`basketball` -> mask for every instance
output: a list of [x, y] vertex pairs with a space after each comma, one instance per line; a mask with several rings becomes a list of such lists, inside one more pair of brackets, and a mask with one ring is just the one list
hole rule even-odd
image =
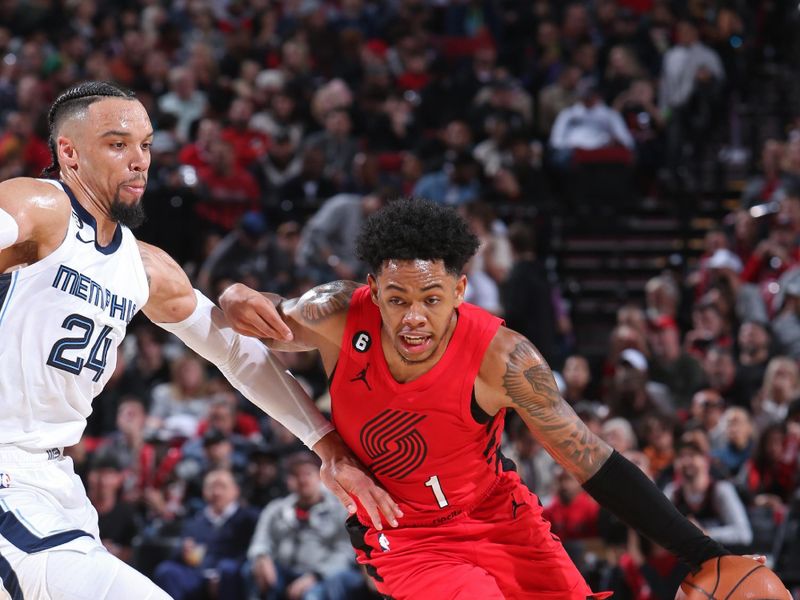
[[764, 565], [752, 559], [741, 556], [729, 555], [706, 561], [699, 572], [688, 575], [681, 584], [676, 596], [676, 600], [791, 600], [791, 596], [777, 575]]

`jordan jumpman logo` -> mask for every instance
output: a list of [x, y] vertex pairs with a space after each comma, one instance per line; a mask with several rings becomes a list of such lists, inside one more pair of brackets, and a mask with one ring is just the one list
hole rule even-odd
[[363, 381], [369, 391], [371, 391], [371, 387], [367, 380], [367, 371], [370, 365], [369, 361], [364, 368], [359, 372], [357, 376], [350, 380], [352, 382], [359, 381]]
[[517, 503], [514, 497], [512, 496], [511, 500], [512, 504], [512, 519], [516, 519], [516, 514], [519, 507], [523, 506], [523, 503]]

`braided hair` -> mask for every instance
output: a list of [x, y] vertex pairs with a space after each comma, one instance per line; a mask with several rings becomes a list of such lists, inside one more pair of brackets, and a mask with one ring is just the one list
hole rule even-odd
[[57, 178], [60, 170], [58, 162], [56, 143], [57, 133], [61, 124], [65, 119], [86, 108], [93, 103], [106, 97], [116, 97], [128, 99], [134, 99], [135, 95], [129, 91], [109, 83], [97, 81], [88, 81], [68, 89], [56, 98], [48, 113], [49, 138], [48, 143], [51, 155], [51, 164], [42, 171], [42, 176], [48, 178]]

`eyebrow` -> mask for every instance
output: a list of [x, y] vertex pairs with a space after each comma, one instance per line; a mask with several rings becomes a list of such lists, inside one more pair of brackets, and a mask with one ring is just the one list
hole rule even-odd
[[[103, 133], [100, 137], [131, 137], [131, 133], [127, 131], [117, 130], [110, 130]], [[145, 139], [152, 137], [155, 133], [151, 130], [146, 136], [145, 134]]]
[[[425, 292], [433, 289], [438, 288], [443, 290], [444, 288], [441, 284], [437, 283], [433, 283], [424, 287], [419, 291]], [[403, 292], [407, 289], [397, 284], [391, 283], [386, 285], [387, 289], [394, 289]]]

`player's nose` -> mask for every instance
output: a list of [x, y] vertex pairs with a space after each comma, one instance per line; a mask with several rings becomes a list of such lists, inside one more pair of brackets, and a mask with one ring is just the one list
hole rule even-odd
[[418, 327], [424, 325], [425, 319], [423, 312], [417, 306], [412, 304], [408, 310], [405, 314], [403, 320], [403, 324], [412, 327]]
[[132, 172], [144, 172], [148, 170], [150, 163], [150, 154], [141, 148], [134, 149], [134, 153], [131, 159], [129, 167]]

